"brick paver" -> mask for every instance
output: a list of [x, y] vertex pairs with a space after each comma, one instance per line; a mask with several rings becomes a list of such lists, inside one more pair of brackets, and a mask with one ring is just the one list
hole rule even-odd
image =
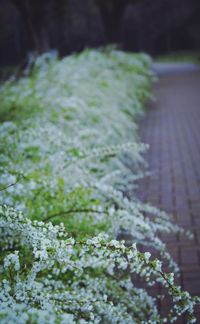
[[[175, 221], [185, 229], [190, 229], [194, 235], [194, 239], [190, 240], [183, 236], [162, 236], [180, 267], [181, 271], [180, 282], [184, 289], [188, 290], [192, 294], [196, 294], [200, 296], [200, 72], [194, 69], [168, 73], [166, 68], [164, 73], [160, 74], [159, 80], [154, 87], [154, 91], [157, 101], [151, 104], [145, 117], [141, 122], [141, 137], [143, 142], [150, 144], [150, 148], [147, 154], [147, 160], [152, 174], [143, 180], [139, 185], [139, 195], [142, 200], [150, 202], [154, 205], [170, 213]], [[161, 311], [165, 310], [167, 306], [167, 302], [160, 305]], [[185, 324], [185, 318], [180, 321]], [[198, 321], [200, 324], [200, 313]]]

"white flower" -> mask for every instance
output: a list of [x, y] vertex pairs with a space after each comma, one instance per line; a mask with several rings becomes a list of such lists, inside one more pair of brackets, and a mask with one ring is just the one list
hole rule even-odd
[[14, 267], [15, 271], [19, 271], [20, 267], [20, 264], [19, 260], [18, 251], [13, 252], [15, 253], [11, 253], [7, 255], [4, 259], [4, 265], [5, 269], [7, 269], [12, 266]]

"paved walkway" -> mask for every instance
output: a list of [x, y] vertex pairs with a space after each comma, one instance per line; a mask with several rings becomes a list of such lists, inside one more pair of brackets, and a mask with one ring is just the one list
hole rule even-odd
[[[192, 65], [186, 65], [160, 64], [153, 67], [159, 76], [159, 80], [154, 87], [154, 91], [157, 101], [149, 107], [149, 111], [141, 122], [141, 137], [143, 142], [150, 144], [150, 149], [147, 154], [147, 158], [152, 175], [142, 181], [139, 188], [140, 196], [143, 201], [147, 201], [172, 214], [175, 221], [180, 225], [186, 229], [190, 229], [194, 235], [194, 239], [190, 240], [185, 237], [174, 236], [162, 237], [166, 241], [169, 249], [180, 266], [181, 270], [180, 284], [192, 294], [200, 295], [200, 71]], [[166, 303], [160, 305], [161, 311], [166, 310]], [[181, 319], [182, 323], [186, 323], [185, 319]], [[198, 323], [200, 323], [200, 312], [199, 317]]]

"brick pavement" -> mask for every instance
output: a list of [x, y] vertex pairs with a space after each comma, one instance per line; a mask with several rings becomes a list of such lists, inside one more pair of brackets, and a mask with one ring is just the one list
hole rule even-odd
[[[147, 201], [160, 208], [170, 213], [175, 221], [185, 229], [190, 229], [194, 235], [194, 239], [190, 240], [184, 236], [164, 235], [162, 237], [180, 267], [181, 271], [180, 282], [184, 289], [188, 290], [191, 294], [200, 295], [200, 71], [190, 70], [172, 73], [164, 73], [160, 74], [159, 82], [154, 85], [154, 91], [157, 101], [151, 104], [146, 115], [141, 122], [140, 135], [143, 142], [150, 144], [150, 148], [147, 154], [146, 158], [149, 164], [149, 168], [152, 174], [144, 179], [139, 184], [139, 191], [140, 199]], [[167, 306], [166, 302], [159, 305], [161, 312], [166, 310]], [[198, 318], [198, 323], [200, 323], [200, 313], [197, 308]], [[186, 323], [186, 319], [182, 318], [179, 322]]]

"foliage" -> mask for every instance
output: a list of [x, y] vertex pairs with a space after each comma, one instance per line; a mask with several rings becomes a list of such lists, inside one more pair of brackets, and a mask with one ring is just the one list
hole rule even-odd
[[[142, 254], [136, 248], [135, 243], [156, 248], [172, 269], [176, 271], [176, 266], [159, 237], [158, 232], [183, 232], [180, 228], [171, 223], [170, 219], [166, 214], [147, 204], [143, 204], [133, 196], [130, 200], [125, 193], [131, 192], [137, 179], [144, 175], [145, 165], [142, 155], [147, 146], [138, 142], [136, 118], [142, 114], [145, 101], [150, 98], [150, 87], [152, 75], [149, 69], [150, 61], [149, 57], [143, 54], [138, 55], [126, 54], [116, 50], [96, 51], [87, 50], [81, 54], [58, 60], [55, 53], [48, 53], [31, 62], [23, 78], [16, 82], [13, 78], [6, 82], [0, 89], [1, 106], [0, 111], [1, 124], [0, 129], [1, 138], [0, 151], [1, 156], [0, 241], [2, 247], [0, 272], [1, 284], [1, 322], [35, 323], [103, 323], [152, 323], [165, 321], [158, 313], [155, 300], [143, 289], [136, 288], [135, 283], [139, 274], [150, 286], [159, 281], [167, 289], [174, 302], [174, 307], [166, 320], [173, 322], [175, 318], [185, 312], [189, 313], [189, 321], [193, 322], [192, 311], [197, 300], [173, 284], [173, 274], [162, 272], [160, 260], [151, 260], [149, 252]], [[119, 242], [115, 239], [121, 231], [131, 233], [134, 243], [129, 247], [123, 241]], [[132, 273], [133, 283], [129, 277]]]

